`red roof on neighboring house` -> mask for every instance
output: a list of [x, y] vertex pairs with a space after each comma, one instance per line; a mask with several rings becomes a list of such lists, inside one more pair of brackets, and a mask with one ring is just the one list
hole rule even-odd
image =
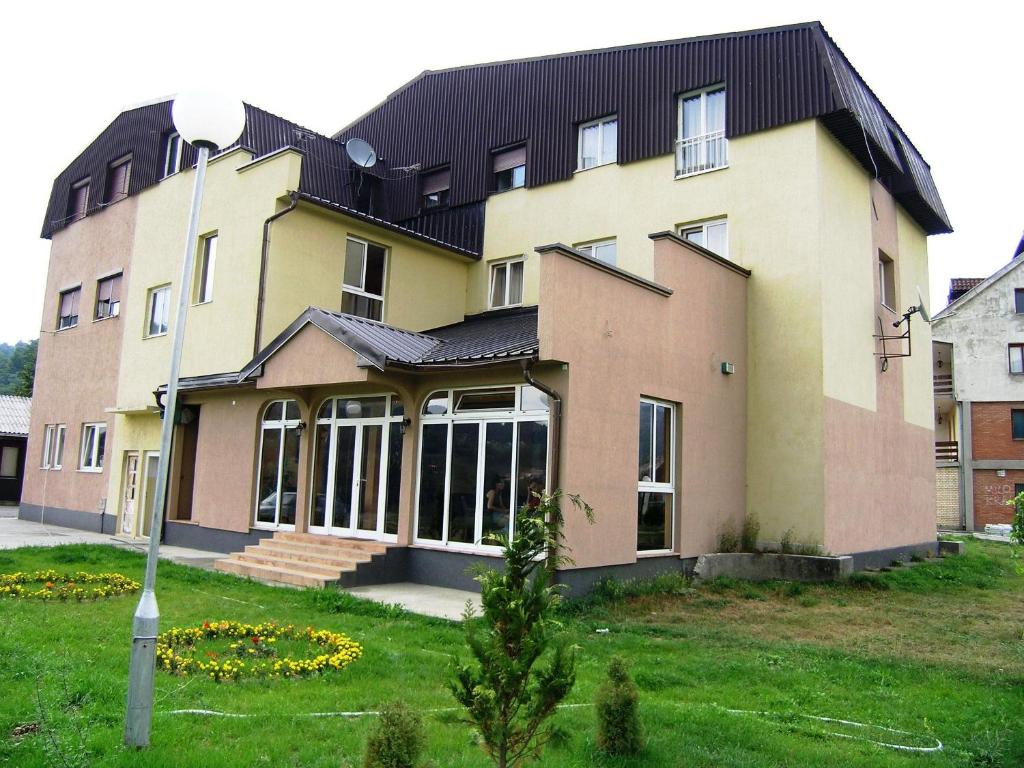
[[950, 291], [967, 291], [984, 281], [985, 278], [981, 277], [973, 278], [951, 278]]

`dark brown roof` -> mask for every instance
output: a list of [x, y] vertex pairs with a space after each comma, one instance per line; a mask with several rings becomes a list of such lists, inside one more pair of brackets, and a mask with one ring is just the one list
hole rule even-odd
[[[819, 118], [873, 176], [879, 178], [928, 233], [952, 231], [928, 166], [904, 132], [817, 21], [789, 26], [556, 55], [422, 73], [334, 138], [360, 137], [371, 142], [393, 167], [451, 167], [453, 206], [479, 202], [493, 192], [489, 158], [494, 149], [525, 142], [528, 153], [526, 186], [535, 186], [570, 178], [576, 169], [578, 124], [610, 114], [619, 116], [618, 162], [623, 164], [670, 153], [675, 148], [677, 95], [721, 82], [726, 86], [726, 135], [736, 137], [810, 118]], [[390, 184], [389, 207], [396, 220], [418, 215], [417, 178], [409, 176]]]

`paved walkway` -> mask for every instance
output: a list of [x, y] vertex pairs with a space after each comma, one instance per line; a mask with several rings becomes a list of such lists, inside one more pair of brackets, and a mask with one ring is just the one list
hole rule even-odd
[[[0, 550], [31, 546], [59, 546], [73, 544], [100, 544], [134, 550], [145, 554], [148, 542], [17, 519], [17, 507], [0, 507]], [[359, 597], [393, 605], [399, 605], [414, 613], [435, 617], [457, 620], [461, 618], [467, 600], [472, 601], [476, 609], [480, 608], [479, 595], [471, 592], [413, 583], [394, 583], [353, 588], [348, 591]], [[186, 565], [211, 570], [214, 561], [228, 554], [166, 545], [161, 545], [159, 550], [160, 558]]]

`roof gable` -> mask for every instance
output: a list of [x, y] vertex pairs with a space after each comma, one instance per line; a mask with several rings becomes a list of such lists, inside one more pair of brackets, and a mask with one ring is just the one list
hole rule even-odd
[[957, 313], [987, 291], [1003, 278], [1010, 274], [1024, 264], [1024, 256], [1018, 256], [993, 274], [979, 282], [936, 314], [932, 319], [933, 323], [939, 322]]

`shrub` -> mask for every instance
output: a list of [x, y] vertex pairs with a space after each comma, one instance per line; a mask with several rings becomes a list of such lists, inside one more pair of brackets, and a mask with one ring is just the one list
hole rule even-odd
[[793, 537], [794, 533], [791, 527], [784, 532], [779, 544], [779, 552], [783, 554], [791, 554], [795, 551]]
[[741, 552], [757, 552], [758, 540], [760, 529], [760, 525], [756, 514], [749, 514], [745, 519], [741, 530], [740, 539]]
[[730, 553], [739, 551], [740, 547], [740, 537], [732, 526], [726, 526], [719, 535], [717, 552], [722, 553]]
[[363, 761], [363, 768], [414, 768], [417, 764], [425, 742], [422, 719], [419, 714], [401, 701], [386, 703], [381, 709], [379, 718], [371, 730], [366, 746]]
[[621, 657], [615, 656], [610, 660], [607, 678], [597, 691], [595, 702], [598, 723], [597, 744], [600, 749], [609, 755], [630, 755], [639, 753], [643, 748], [642, 732], [638, 710], [639, 693], [637, 687], [629, 675], [625, 661]]

